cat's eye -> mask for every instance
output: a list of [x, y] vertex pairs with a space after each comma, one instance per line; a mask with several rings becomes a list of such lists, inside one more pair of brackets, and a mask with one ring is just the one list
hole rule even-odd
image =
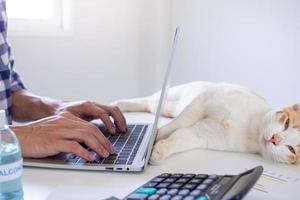
[[289, 126], [290, 121], [289, 118], [288, 118], [285, 123], [284, 128], [284, 130], [287, 130]]
[[288, 148], [291, 153], [296, 154], [295, 150], [292, 146], [288, 145], [287, 146]]

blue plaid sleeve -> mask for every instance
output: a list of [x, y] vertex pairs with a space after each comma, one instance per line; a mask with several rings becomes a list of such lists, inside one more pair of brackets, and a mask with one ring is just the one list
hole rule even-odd
[[11, 88], [10, 88], [12, 92], [12, 93], [20, 90], [25, 89], [25, 87], [21, 78], [17, 72], [13, 69], [12, 71], [11, 69]]
[[14, 59], [11, 52], [11, 48], [7, 38], [7, 24], [6, 7], [5, 0], [0, 0], [0, 108], [6, 111], [7, 118], [9, 124], [12, 124], [12, 94], [17, 91], [21, 90], [25, 88], [20, 76], [18, 74], [14, 69]]
[[[6, 51], [1, 57], [2, 61], [4, 64], [5, 66], [5, 60], [7, 60], [8, 67], [10, 70], [10, 78], [9, 76], [10, 83], [10, 87], [11, 93], [13, 93], [20, 90], [25, 89], [25, 87], [21, 78], [19, 74], [15, 71], [14, 66], [14, 58], [11, 52], [11, 48], [9, 42], [8, 44], [7, 35], [7, 23], [6, 6], [6, 2], [1, 0], [2, 2], [1, 16], [2, 16], [1, 20], [4, 24], [1, 26], [0, 27], [5, 27], [3, 28], [2, 28], [4, 32], [1, 33], [2, 38], [6, 38], [4, 40], [7, 42], [4, 42], [3, 49], [6, 49]], [[1, 49], [0, 52], [1, 54]]]

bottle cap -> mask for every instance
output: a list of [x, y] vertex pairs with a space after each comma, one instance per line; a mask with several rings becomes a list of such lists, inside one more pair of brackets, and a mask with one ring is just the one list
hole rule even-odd
[[7, 126], [7, 122], [5, 110], [0, 110], [0, 130], [2, 127], [3, 129], [6, 124]]

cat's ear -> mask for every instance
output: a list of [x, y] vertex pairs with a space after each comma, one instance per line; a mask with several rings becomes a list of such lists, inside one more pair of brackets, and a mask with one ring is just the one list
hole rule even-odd
[[295, 111], [300, 112], [300, 104], [294, 104], [296, 105], [292, 105], [294, 106], [292, 107]]

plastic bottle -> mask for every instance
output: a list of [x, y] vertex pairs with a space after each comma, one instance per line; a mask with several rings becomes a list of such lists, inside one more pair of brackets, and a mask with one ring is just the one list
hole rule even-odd
[[6, 116], [4, 110], [0, 110], [0, 200], [23, 200], [22, 176], [22, 168], [23, 170], [22, 162], [22, 158], [21, 149], [17, 138], [13, 131], [7, 126], [7, 121]]

